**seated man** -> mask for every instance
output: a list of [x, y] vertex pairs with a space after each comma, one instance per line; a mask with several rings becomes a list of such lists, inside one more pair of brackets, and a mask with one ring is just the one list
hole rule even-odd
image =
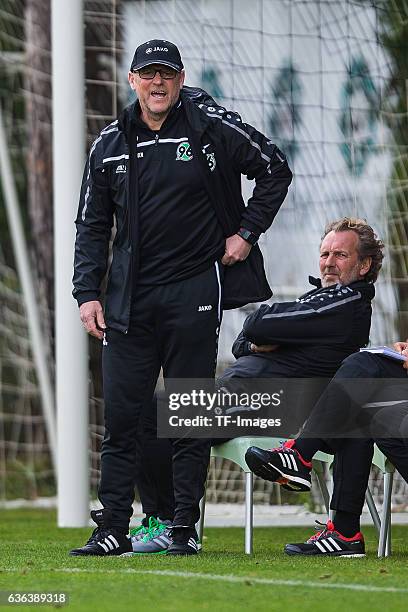
[[233, 345], [233, 353], [237, 360], [221, 377], [221, 382], [229, 378], [314, 377], [332, 377], [344, 358], [368, 343], [371, 320], [371, 301], [375, 293], [374, 284], [382, 264], [383, 254], [383, 243], [377, 239], [372, 228], [362, 219], [344, 218], [326, 225], [320, 248], [320, 279], [308, 278], [316, 288], [303, 295], [295, 301], [263, 305], [246, 319], [242, 331]]
[[[381, 355], [367, 352], [361, 352], [349, 356], [343, 363], [320, 399], [298, 438], [284, 443], [280, 448], [268, 450], [252, 447], [246, 453], [247, 463], [254, 473], [265, 479], [280, 484], [289, 490], [310, 490], [312, 459], [318, 450], [335, 454], [333, 477], [334, 488], [330, 506], [335, 512], [335, 518], [305, 543], [287, 544], [284, 551], [290, 555], [365, 556], [364, 538], [360, 530], [360, 517], [364, 503], [373, 454], [374, 440], [408, 483], [408, 442], [406, 438], [393, 438], [407, 414], [406, 385], [408, 362], [395, 361]], [[401, 342], [394, 345], [395, 349], [408, 357], [408, 342]], [[366, 434], [371, 429], [376, 437], [355, 438], [355, 426]], [[375, 422], [380, 410], [382, 418], [378, 428]], [[376, 401], [384, 396], [388, 401]], [[384, 415], [389, 423], [384, 427]], [[394, 384], [385, 386], [384, 379], [389, 383]]]
[[[217, 382], [218, 387], [228, 386], [228, 380], [235, 378], [295, 378], [332, 377], [343, 359], [368, 343], [371, 320], [371, 301], [375, 294], [374, 286], [383, 258], [383, 244], [376, 236], [373, 230], [364, 220], [344, 218], [327, 225], [320, 246], [320, 279], [311, 279], [316, 288], [292, 302], [276, 303], [271, 306], [263, 305], [246, 319], [243, 330], [233, 345], [233, 353], [238, 360], [228, 368]], [[163, 543], [162, 533], [156, 547], [154, 530], [148, 544], [134, 542], [133, 551], [138, 552], [161, 552]]]

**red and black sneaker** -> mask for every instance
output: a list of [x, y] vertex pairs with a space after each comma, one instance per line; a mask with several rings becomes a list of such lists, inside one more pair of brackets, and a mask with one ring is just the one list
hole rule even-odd
[[296, 449], [291, 447], [295, 444], [295, 440], [289, 440], [278, 448], [265, 450], [255, 446], [250, 447], [247, 451], [245, 457], [246, 463], [253, 473], [266, 480], [278, 483], [288, 490], [293, 491], [310, 491], [311, 487], [311, 475], [312, 463], [304, 460]]
[[319, 555], [324, 556], [361, 557], [365, 557], [365, 546], [363, 534], [358, 531], [353, 537], [348, 538], [336, 531], [333, 522], [329, 520], [326, 525], [316, 521], [319, 531], [314, 535], [305, 543], [286, 544], [284, 551], [289, 555], [299, 555], [310, 556]]

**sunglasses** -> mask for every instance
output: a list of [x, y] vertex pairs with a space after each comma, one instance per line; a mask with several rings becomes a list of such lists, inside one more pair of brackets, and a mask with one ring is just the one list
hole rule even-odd
[[155, 68], [149, 66], [149, 67], [142, 68], [138, 70], [135, 70], [141, 79], [147, 80], [151, 80], [155, 78], [157, 72], [160, 76], [163, 80], [171, 80], [175, 78], [178, 73], [175, 69], [168, 67], [159, 69]]

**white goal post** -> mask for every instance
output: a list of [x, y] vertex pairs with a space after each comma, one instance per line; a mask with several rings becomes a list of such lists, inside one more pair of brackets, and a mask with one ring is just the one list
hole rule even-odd
[[56, 390], [58, 449], [57, 473], [58, 489], [58, 526], [63, 527], [75, 527], [87, 525], [89, 508], [88, 419], [88, 356], [86, 335], [81, 325], [77, 308], [71, 294], [72, 266], [75, 234], [73, 221], [77, 204], [85, 156], [85, 107], [83, 7], [83, 0], [52, 0], [52, 81], [53, 103], [54, 235], [55, 295], [56, 372]]

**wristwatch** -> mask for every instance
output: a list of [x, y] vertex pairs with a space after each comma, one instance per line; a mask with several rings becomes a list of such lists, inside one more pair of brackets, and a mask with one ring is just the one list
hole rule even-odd
[[251, 231], [241, 227], [237, 233], [237, 235], [238, 235], [246, 241], [253, 246], [257, 243], [259, 237]]

